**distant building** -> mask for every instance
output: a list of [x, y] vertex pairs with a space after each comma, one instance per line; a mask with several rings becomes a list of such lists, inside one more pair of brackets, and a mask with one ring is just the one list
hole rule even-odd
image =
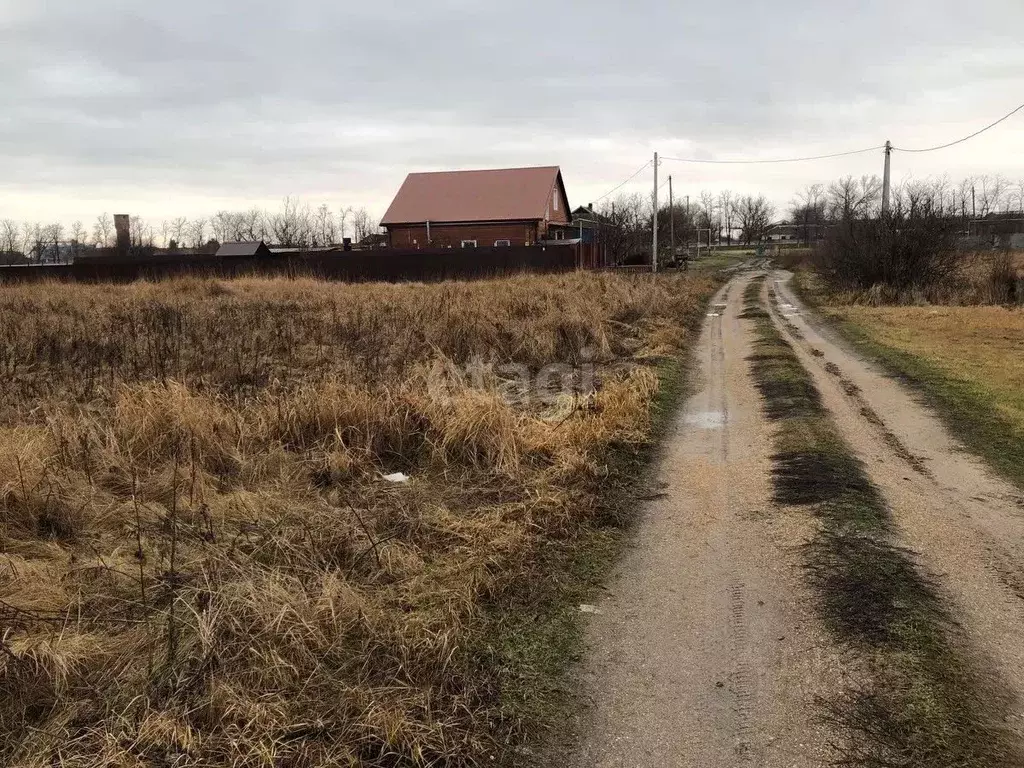
[[375, 249], [387, 247], [388, 243], [388, 236], [385, 234], [375, 233], [371, 233], [362, 238], [357, 244], [357, 247], [362, 250]]
[[582, 243], [589, 244], [599, 241], [602, 230], [613, 225], [608, 218], [594, 211], [593, 204], [586, 206], [580, 206], [572, 212], [572, 218], [571, 225], [574, 238], [581, 239]]
[[824, 238], [828, 225], [824, 224], [816, 224], [792, 223], [783, 221], [771, 226], [767, 232], [766, 239], [770, 242], [782, 242], [805, 243], [820, 240]]
[[554, 166], [543, 167], [422, 173], [409, 174], [381, 222], [391, 247], [467, 247], [532, 245], [548, 239], [564, 239], [570, 226], [569, 206], [560, 169]]
[[217, 258], [233, 257], [237, 258], [242, 257], [259, 258], [268, 257], [272, 255], [271, 251], [262, 240], [253, 242], [227, 242], [221, 245], [216, 252]]
[[991, 213], [984, 217], [968, 221], [967, 236], [978, 246], [1011, 248], [1016, 249], [1024, 247], [1024, 216], [1017, 212], [1005, 212], [1003, 213]]

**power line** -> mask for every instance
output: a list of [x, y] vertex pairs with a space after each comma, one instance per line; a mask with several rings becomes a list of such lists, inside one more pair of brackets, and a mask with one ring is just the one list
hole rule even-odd
[[992, 128], [1011, 117], [1018, 112], [1024, 109], [1024, 104], [1021, 104], [1010, 112], [992, 123], [973, 133], [960, 139], [944, 144], [928, 148], [912, 149], [897, 147], [892, 148], [898, 151], [918, 153], [934, 151], [944, 149], [962, 143], [979, 135]]
[[799, 162], [827, 159], [878, 151], [884, 149], [884, 145], [879, 145], [866, 148], [842, 152], [813, 156], [790, 158], [768, 159], [747, 159], [725, 160], [667, 157], [661, 159], [688, 163], [711, 164], [769, 164]]
[[597, 198], [595, 198], [593, 202], [598, 202], [606, 198], [620, 189], [635, 178], [653, 163], [653, 160], [648, 160], [634, 173], [621, 183], [605, 194]]

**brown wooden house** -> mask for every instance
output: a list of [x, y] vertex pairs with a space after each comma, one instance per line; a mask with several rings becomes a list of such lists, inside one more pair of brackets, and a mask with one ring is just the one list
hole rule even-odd
[[565, 238], [571, 216], [560, 169], [555, 166], [527, 168], [420, 173], [409, 174], [381, 222], [387, 231], [389, 246], [397, 248], [515, 246], [532, 245], [542, 241]]

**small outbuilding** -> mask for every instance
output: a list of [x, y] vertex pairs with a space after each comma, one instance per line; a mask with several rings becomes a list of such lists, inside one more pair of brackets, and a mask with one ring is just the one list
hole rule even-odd
[[273, 255], [267, 245], [262, 240], [253, 242], [226, 242], [221, 245], [216, 254], [217, 258], [263, 258]]

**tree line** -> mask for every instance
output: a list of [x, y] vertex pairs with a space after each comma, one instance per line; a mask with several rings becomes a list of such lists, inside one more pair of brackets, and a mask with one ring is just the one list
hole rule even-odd
[[[674, 230], [676, 245], [681, 248], [697, 244], [753, 244], [765, 239], [774, 222], [776, 208], [764, 195], [736, 194], [729, 189], [716, 193], [705, 191], [693, 200], [658, 204], [659, 259], [671, 258], [671, 236]], [[602, 237], [613, 261], [620, 263], [641, 254], [649, 256], [652, 245], [652, 217], [653, 203], [651, 197], [636, 193], [621, 195], [602, 204], [596, 211], [602, 226]]]
[[[156, 223], [134, 215], [129, 219], [130, 246], [137, 248], [182, 248], [201, 249], [213, 243], [262, 240], [282, 247], [322, 247], [338, 245], [346, 235], [358, 243], [379, 231], [378, 222], [364, 207], [356, 208], [349, 206], [335, 210], [325, 203], [315, 208], [297, 198], [286, 196], [279, 211], [270, 211], [256, 207], [242, 211], [222, 210], [210, 216], [178, 217]], [[57, 260], [69, 250], [88, 247], [109, 248], [115, 245], [116, 235], [113, 217], [107, 212], [96, 217], [90, 230], [79, 220], [68, 227], [60, 223], [19, 222], [11, 219], [0, 219], [0, 254], [22, 256], [36, 261]]]
[[[714, 191], [704, 190], [687, 201], [685, 195], [671, 206], [663, 202], [658, 206], [659, 258], [671, 257], [669, 239], [673, 222], [677, 246], [752, 244], [766, 240], [775, 226], [784, 223], [796, 226], [799, 240], [810, 242], [821, 236], [824, 227], [843, 221], [877, 218], [882, 210], [882, 179], [876, 175], [848, 175], [828, 183], [812, 183], [798, 191], [781, 212], [763, 195], [737, 194], [730, 190]], [[1000, 175], [970, 176], [954, 182], [947, 176], [920, 180], [910, 179], [894, 185], [890, 192], [892, 206], [908, 210], [928, 210], [941, 217], [963, 219], [981, 219], [997, 213], [1024, 215], [1024, 179], [1014, 182]], [[605, 225], [602, 236], [614, 261], [619, 262], [638, 255], [649, 257], [652, 244], [652, 199], [649, 194], [623, 194], [601, 204], [597, 211]]]
[[[202, 248], [229, 241], [263, 241], [284, 247], [320, 247], [336, 245], [347, 235], [357, 243], [380, 230], [377, 222], [365, 208], [344, 207], [336, 210], [324, 203], [315, 208], [297, 198], [286, 196], [279, 211], [270, 211], [256, 207], [242, 211], [222, 210], [210, 216], [178, 217], [155, 223], [133, 216], [130, 221], [130, 244], [136, 248]], [[670, 233], [674, 229], [678, 246], [752, 244], [765, 240], [778, 220], [779, 209], [763, 195], [739, 194], [727, 189], [715, 192], [704, 190], [689, 200], [682, 194], [671, 207], [662, 200], [658, 215], [660, 259], [670, 258]], [[891, 189], [892, 204], [917, 209], [926, 206], [940, 216], [977, 220], [995, 213], [1017, 213], [1024, 218], [1024, 179], [1014, 182], [1000, 175], [982, 175], [954, 181], [947, 177], [902, 181]], [[808, 242], [818, 237], [823, 226], [840, 221], [877, 217], [881, 209], [882, 181], [877, 175], [848, 176], [826, 183], [812, 183], [797, 192], [780, 215], [784, 221], [797, 227], [799, 239]], [[53, 260], [76, 247], [113, 247], [116, 238], [112, 216], [104, 212], [87, 229], [80, 221], [69, 226], [0, 219], [0, 254], [40, 261]], [[622, 195], [602, 203], [596, 212], [603, 224], [601, 235], [616, 263], [651, 253], [652, 197], [641, 194]]]

